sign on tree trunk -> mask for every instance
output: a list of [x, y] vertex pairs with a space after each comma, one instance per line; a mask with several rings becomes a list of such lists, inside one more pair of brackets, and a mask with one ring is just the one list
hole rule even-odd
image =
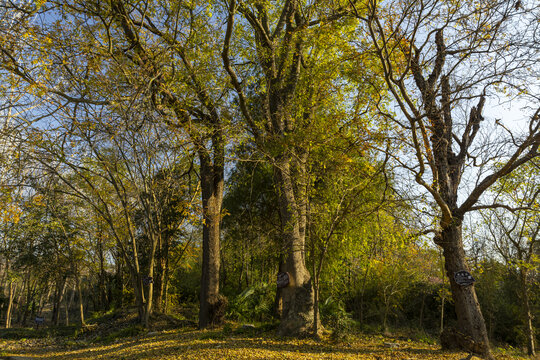
[[279, 288], [283, 288], [288, 286], [289, 284], [289, 274], [286, 272], [279, 272], [277, 275], [277, 287]]
[[472, 285], [475, 281], [475, 280], [469, 272], [464, 270], [463, 270], [456, 272], [454, 275], [454, 279], [458, 285], [463, 286], [467, 286]]

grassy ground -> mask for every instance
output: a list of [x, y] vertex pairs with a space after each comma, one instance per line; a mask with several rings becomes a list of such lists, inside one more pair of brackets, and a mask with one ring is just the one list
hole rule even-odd
[[[171, 330], [148, 331], [132, 326], [106, 336], [92, 336], [78, 333], [70, 336], [59, 334], [55, 336], [49, 332], [41, 333], [41, 337], [20, 338], [24, 333], [31, 334], [33, 330], [19, 330], [18, 336], [10, 336], [6, 330], [0, 331], [0, 358], [13, 356], [48, 359], [193, 359], [201, 360], [224, 359], [400, 359], [461, 359], [466, 357], [466, 353], [455, 353], [441, 352], [438, 345], [432, 345], [424, 342], [379, 335], [358, 335], [339, 342], [332, 341], [329, 337], [319, 341], [308, 339], [300, 340], [276, 337], [273, 331], [263, 328], [245, 329], [238, 325], [228, 325], [223, 329], [208, 331], [202, 331], [187, 327]], [[498, 359], [525, 359], [499, 349], [495, 354]]]

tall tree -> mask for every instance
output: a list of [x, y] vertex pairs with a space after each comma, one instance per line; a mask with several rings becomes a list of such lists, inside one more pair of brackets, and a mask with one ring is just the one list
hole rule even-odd
[[[118, 0], [106, 3], [73, 1], [47, 2], [42, 8], [29, 4], [22, 8], [26, 13], [39, 12], [48, 14], [41, 17], [40, 25], [23, 27], [18, 33], [19, 37], [29, 37], [28, 44], [22, 44], [14, 40], [1, 42], [2, 68], [26, 82], [28, 90], [39, 96], [50, 95], [59, 103], [65, 100], [74, 104], [88, 104], [111, 107], [120, 110], [130, 109], [138, 100], [152, 105], [154, 110], [171, 128], [180, 129], [188, 134], [196, 148], [199, 157], [203, 219], [203, 270], [201, 292], [200, 326], [205, 327], [222, 319], [213, 315], [215, 309], [223, 306], [224, 299], [219, 296], [219, 239], [224, 178], [225, 127], [226, 111], [222, 108], [223, 94], [215, 59], [220, 57], [211, 51], [219, 24], [212, 20], [212, 2], [200, 3], [167, 3], [153, 2], [137, 3]], [[29, 54], [23, 61], [21, 54]]]
[[[342, 126], [350, 119], [339, 109], [340, 101], [338, 87], [344, 97], [349, 93], [332, 81], [339, 76], [341, 57], [348, 53], [348, 46], [344, 39], [349, 37], [347, 22], [342, 23], [335, 21], [343, 16], [348, 3], [338, 4], [322, 2], [310, 5], [296, 0], [290, 0], [278, 5], [261, 1], [239, 2], [231, 0], [226, 10], [228, 17], [222, 56], [224, 65], [238, 98], [239, 110], [260, 151], [265, 154], [273, 168], [274, 180], [278, 195], [284, 258], [282, 270], [289, 275], [289, 285], [282, 289], [282, 314], [280, 332], [284, 334], [295, 335], [311, 331], [314, 319], [312, 279], [305, 262], [305, 251], [309, 178], [309, 161], [311, 149], [323, 145], [324, 131], [330, 129], [324, 121], [332, 121], [339, 116], [344, 116]], [[243, 49], [235, 47], [240, 38]], [[245, 52], [245, 43], [251, 48], [252, 52]], [[338, 104], [331, 104], [329, 99], [335, 100]]]
[[[462, 239], [462, 226], [465, 215], [472, 211], [497, 205], [479, 201], [482, 195], [499, 179], [539, 155], [540, 133], [540, 108], [531, 114], [526, 131], [518, 136], [501, 122], [497, 122], [502, 133], [507, 135], [505, 144], [495, 139], [479, 144], [481, 128], [487, 124], [483, 114], [488, 96], [496, 94], [497, 86], [505, 86], [513, 94], [526, 96], [534, 86], [532, 82], [522, 83], [524, 78], [534, 81], [533, 74], [538, 73], [537, 20], [538, 4], [521, 2], [519, 7], [508, 1], [474, 2], [468, 3], [436, 0], [424, 1], [413, 0], [384, 2], [369, 0], [366, 9], [356, 8], [356, 16], [361, 18], [371, 39], [366, 51], [374, 50], [380, 62], [385, 82], [398, 110], [397, 114], [384, 112], [399, 139], [408, 152], [394, 155], [395, 161], [413, 174], [415, 180], [431, 197], [437, 208], [434, 242], [443, 249], [446, 271], [450, 282], [458, 320], [457, 330], [443, 332], [442, 342], [444, 347], [455, 346], [492, 358], [484, 321], [473, 285], [465, 286], [457, 283], [454, 276], [458, 271], [469, 270]], [[470, 189], [462, 181], [471, 167], [477, 169], [472, 175], [478, 177]], [[495, 160], [501, 162], [502, 166], [486, 175], [487, 167]]]

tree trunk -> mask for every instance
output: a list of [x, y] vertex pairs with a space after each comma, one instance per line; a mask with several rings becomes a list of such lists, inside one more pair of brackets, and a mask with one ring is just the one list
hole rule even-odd
[[311, 277], [305, 265], [305, 229], [301, 228], [306, 219], [299, 219], [302, 212], [298, 210], [298, 200], [295, 196], [294, 187], [291, 171], [290, 159], [283, 157], [276, 162], [275, 172], [277, 185], [279, 192], [279, 202], [282, 225], [282, 230], [285, 252], [285, 261], [282, 269], [289, 274], [290, 284], [282, 290], [282, 313], [279, 333], [283, 335], [294, 336], [308, 335], [313, 328], [314, 316], [314, 294]]
[[148, 277], [149, 281], [144, 285], [148, 286], [147, 294], [145, 306], [144, 319], [144, 325], [147, 329], [149, 326], [149, 318], [152, 313], [154, 285], [153, 281], [154, 271], [155, 257], [157, 245], [160, 240], [160, 236], [155, 234], [148, 236], [152, 242], [151, 252], [150, 255], [149, 272]]
[[439, 334], [442, 334], [444, 330], [444, 314], [445, 300], [445, 296], [443, 295], [441, 299], [441, 306], [440, 321], [440, 325]]
[[13, 303], [15, 294], [16, 286], [14, 281], [9, 281], [8, 305], [6, 313], [6, 317], [5, 328], [7, 329], [11, 327], [11, 320], [13, 307]]
[[47, 291], [46, 295], [44, 291], [42, 291], [38, 307], [38, 315], [41, 315], [44, 307], [47, 303], [49, 300], [51, 295], [52, 289], [51, 285], [50, 287], [48, 281], [45, 282], [45, 287], [47, 290]]
[[32, 283], [31, 279], [30, 272], [28, 272], [27, 277], [25, 281], [28, 282], [28, 286], [26, 290], [26, 296], [21, 324], [25, 326], [28, 320], [28, 316], [30, 315], [33, 297], [35, 296], [35, 287], [36, 282]]
[[[22, 321], [22, 316], [24, 311], [23, 300], [26, 291], [29, 286], [29, 285], [23, 278], [22, 285], [22, 286], [20, 290], [17, 294], [16, 300], [14, 300], [12, 313], [17, 314], [16, 319], [16, 323], [21, 325]], [[21, 310], [22, 307], [22, 312]]]
[[120, 249], [117, 249], [116, 263], [115, 282], [114, 298], [111, 300], [116, 308], [121, 308], [123, 305], [123, 292], [124, 288], [123, 269], [122, 263], [123, 259], [120, 253]]
[[[168, 312], [168, 301], [169, 281], [169, 272], [170, 274], [169, 265], [169, 257], [167, 254], [166, 260], [164, 277], [163, 286], [164, 290], [163, 295], [163, 302], [164, 302], [163, 307], [163, 311], [166, 315]], [[168, 255], [168, 251], [167, 249], [167, 253]]]
[[[273, 313], [275, 318], [281, 318], [283, 310], [283, 303], [282, 288], [278, 287], [276, 291], [276, 293], [274, 301], [274, 311]], [[283, 257], [281, 254], [280, 256], [278, 268], [278, 272], [284, 272], [283, 268], [284, 266]]]
[[315, 262], [314, 260], [313, 273], [315, 274], [313, 279], [314, 281], [314, 296], [313, 317], [314, 315], [313, 322], [313, 335], [316, 340], [320, 339], [321, 334], [322, 330], [321, 325], [319, 313], [319, 299], [320, 291], [319, 293], [320, 288], [319, 284], [320, 277], [317, 273], [315, 267]]
[[156, 254], [157, 259], [156, 265], [156, 269], [154, 279], [154, 309], [158, 312], [163, 312], [163, 302], [164, 284], [165, 262], [164, 245], [163, 240], [164, 236], [162, 234], [159, 238]]
[[143, 282], [142, 276], [138, 267], [136, 270], [130, 267], [133, 286], [136, 304], [137, 309], [138, 313], [138, 321], [144, 325], [146, 318], [146, 303], [144, 291]]
[[103, 246], [103, 235], [101, 229], [97, 235], [98, 245], [99, 269], [98, 288], [99, 286], [99, 301], [101, 310], [107, 310], [109, 305], [107, 299], [105, 279], [106, 278], [105, 265], [105, 258]]
[[52, 316], [52, 324], [56, 326], [59, 324], [60, 312], [60, 308], [62, 300], [64, 295], [66, 282], [66, 278], [62, 277], [61, 279], [57, 280], [56, 284], [56, 288], [55, 290], [53, 307]]
[[475, 290], [473, 285], [466, 286], [458, 285], [454, 279], [454, 273], [462, 270], [469, 271], [462, 242], [462, 233], [461, 224], [457, 225], [455, 222], [444, 229], [441, 234], [441, 238], [436, 241], [443, 249], [443, 253], [445, 260], [445, 269], [450, 282], [458, 322], [456, 330], [451, 330], [445, 329], [441, 335], [441, 343], [444, 348], [461, 348], [473, 353], [482, 355], [489, 359], [492, 359], [485, 323], [476, 294]]
[[85, 326], [84, 310], [82, 294], [80, 280], [80, 274], [76, 274], [75, 278], [76, 282], [76, 287], [78, 295], [79, 311], [81, 326]]
[[[220, 324], [223, 320], [225, 300], [219, 293], [220, 255], [220, 233], [221, 211], [223, 195], [224, 177], [222, 164], [217, 163], [211, 164], [211, 159], [206, 149], [199, 149], [199, 155], [201, 166], [201, 181], [203, 212], [203, 258], [200, 297], [199, 328], [205, 328], [215, 325]], [[216, 149], [218, 152], [223, 150]]]
[[68, 300], [67, 296], [66, 295], [65, 314], [65, 322], [66, 326], [69, 326], [69, 309], [71, 308], [71, 304], [73, 303], [75, 295], [76, 285], [75, 283], [74, 285]]
[[533, 317], [531, 309], [529, 296], [528, 291], [527, 275], [527, 271], [523, 266], [520, 270], [520, 276], [522, 292], [523, 311], [523, 315], [526, 329], [527, 339], [527, 351], [529, 356], [535, 356], [535, 333], [533, 323]]

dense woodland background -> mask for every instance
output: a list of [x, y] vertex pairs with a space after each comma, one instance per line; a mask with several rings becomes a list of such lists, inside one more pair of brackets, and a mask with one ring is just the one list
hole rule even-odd
[[[472, 345], [456, 335], [458, 346], [490, 356], [485, 336], [493, 343], [506, 343], [534, 354], [540, 326], [540, 185], [539, 10], [537, 1], [372, 0], [360, 1], [124, 1], [5, 1], [0, 2], [0, 317], [4, 327], [33, 327], [36, 316], [44, 316], [46, 325], [84, 324], [87, 317], [132, 307], [144, 326], [151, 326], [152, 314], [163, 313], [196, 322], [200, 327], [217, 326], [226, 321], [279, 323], [280, 334], [319, 334], [323, 327], [340, 336], [349, 332], [390, 332], [400, 327], [432, 338], [453, 327], [473, 340]], [[459, 287], [451, 275], [458, 270], [470, 270], [475, 286]], [[288, 272], [292, 282], [283, 290], [276, 287], [277, 272]], [[470, 330], [476, 320], [485, 323], [485, 333]], [[475, 305], [476, 296], [482, 313], [468, 317]]]

